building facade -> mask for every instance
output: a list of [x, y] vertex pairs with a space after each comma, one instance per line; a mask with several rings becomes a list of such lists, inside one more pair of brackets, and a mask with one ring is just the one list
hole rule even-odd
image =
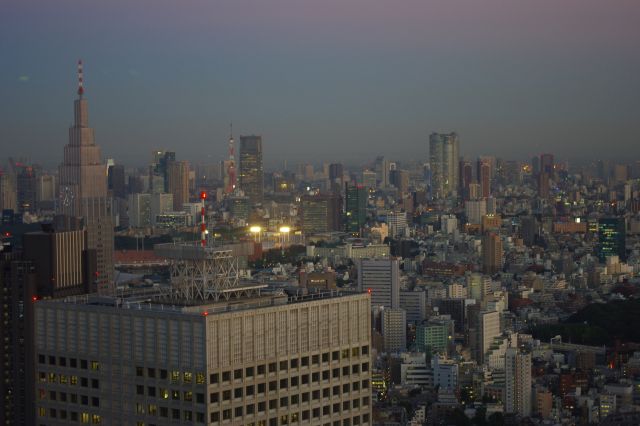
[[207, 424], [211, 425], [234, 424], [277, 425], [295, 423], [324, 425], [330, 419], [345, 424], [371, 424], [371, 402], [370, 303], [368, 294], [337, 295], [294, 301], [279, 297], [262, 297], [247, 300], [230, 308], [226, 303], [174, 308], [152, 304], [140, 309], [124, 300], [87, 299], [72, 301], [43, 301], [36, 304], [36, 368], [37, 424], [64, 425], [72, 421], [97, 424]]
[[430, 167], [431, 171], [431, 189], [433, 197], [439, 198], [456, 197], [459, 186], [458, 182], [459, 176], [459, 139], [456, 133], [443, 134], [437, 133], [432, 133], [429, 138]]
[[250, 199], [253, 203], [259, 203], [263, 201], [264, 197], [263, 155], [262, 136], [240, 136], [239, 164], [239, 180], [240, 188]]

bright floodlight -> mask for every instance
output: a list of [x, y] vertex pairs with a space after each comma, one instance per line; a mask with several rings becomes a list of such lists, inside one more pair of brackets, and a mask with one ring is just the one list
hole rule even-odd
[[261, 231], [261, 227], [259, 226], [251, 226], [250, 228], [250, 232], [253, 233], [260, 233]]
[[290, 227], [288, 226], [284, 226], [280, 227], [279, 231], [282, 233], [289, 233], [290, 231]]

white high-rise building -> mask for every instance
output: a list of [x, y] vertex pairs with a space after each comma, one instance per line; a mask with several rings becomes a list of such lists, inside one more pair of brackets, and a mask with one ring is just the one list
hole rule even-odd
[[358, 290], [364, 292], [369, 292], [371, 295], [371, 303], [372, 307], [399, 308], [399, 290], [400, 286], [399, 279], [399, 260], [396, 258], [375, 258], [373, 259], [357, 259], [358, 277]]
[[289, 299], [281, 296], [265, 296], [227, 301], [179, 304], [180, 300], [167, 299], [165, 306], [147, 294], [143, 303], [139, 298], [83, 296], [73, 300], [43, 300], [35, 304], [35, 383], [37, 424], [56, 426], [77, 422], [86, 424], [167, 425], [276, 425], [287, 424], [324, 425], [328, 419], [344, 424], [372, 425], [371, 406], [370, 302], [368, 294], [334, 295], [321, 297]]
[[531, 416], [531, 410], [532, 389], [531, 370], [531, 354], [519, 351], [517, 348], [507, 348], [505, 355], [505, 373], [506, 377], [505, 384], [505, 413], [514, 413], [524, 417]]
[[387, 216], [387, 220], [389, 232], [389, 236], [392, 238], [402, 237], [406, 236], [407, 226], [407, 213], [398, 211], [390, 211]]
[[457, 133], [444, 134], [432, 133], [429, 138], [432, 195], [436, 198], [456, 197], [457, 193], [459, 176], [459, 141]]
[[128, 202], [129, 216], [130, 226], [135, 228], [146, 227], [150, 227], [152, 224], [151, 216], [152, 206], [152, 194], [144, 193], [137, 193], [135, 194], [130, 194]]
[[169, 193], [153, 193], [151, 200], [151, 222], [154, 226], [157, 222], [157, 216], [164, 214], [173, 210], [173, 194]]

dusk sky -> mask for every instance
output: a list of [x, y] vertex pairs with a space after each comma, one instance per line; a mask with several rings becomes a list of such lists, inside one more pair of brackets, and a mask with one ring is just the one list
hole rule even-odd
[[427, 160], [429, 132], [459, 132], [462, 154], [470, 158], [483, 154], [522, 159], [547, 151], [560, 158], [627, 159], [640, 157], [640, 0], [433, 1], [425, 0], [233, 0], [57, 1], [4, 2], [0, 9], [0, 137], [3, 157], [20, 156], [51, 166], [61, 162], [76, 91], [76, 60], [84, 60], [86, 97], [90, 104], [90, 121], [104, 156], [131, 166], [148, 163], [153, 148], [176, 150], [178, 158], [199, 162], [220, 161], [226, 154], [229, 121], [233, 121], [235, 134], [262, 134], [266, 164], [272, 165], [285, 158], [291, 162], [350, 161], [364, 163], [381, 154], [393, 159]]

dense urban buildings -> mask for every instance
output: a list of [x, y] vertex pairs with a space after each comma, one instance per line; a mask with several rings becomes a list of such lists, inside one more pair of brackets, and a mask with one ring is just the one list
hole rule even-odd
[[439, 133], [429, 134], [429, 149], [383, 156], [365, 149], [355, 161], [338, 154], [327, 161], [272, 162], [260, 136], [240, 136], [238, 154], [232, 137], [215, 139], [227, 152], [191, 158], [175, 145], [153, 150], [143, 164], [122, 163], [116, 158], [103, 159], [88, 120], [82, 73], [63, 161], [57, 171], [26, 158], [8, 158], [0, 170], [0, 322], [0, 424], [52, 425], [73, 423], [96, 424], [326, 425], [551, 424], [636, 424], [640, 401], [640, 338], [633, 327], [640, 304], [640, 160], [573, 160], [558, 153], [526, 154], [530, 161], [477, 150], [473, 136]]

